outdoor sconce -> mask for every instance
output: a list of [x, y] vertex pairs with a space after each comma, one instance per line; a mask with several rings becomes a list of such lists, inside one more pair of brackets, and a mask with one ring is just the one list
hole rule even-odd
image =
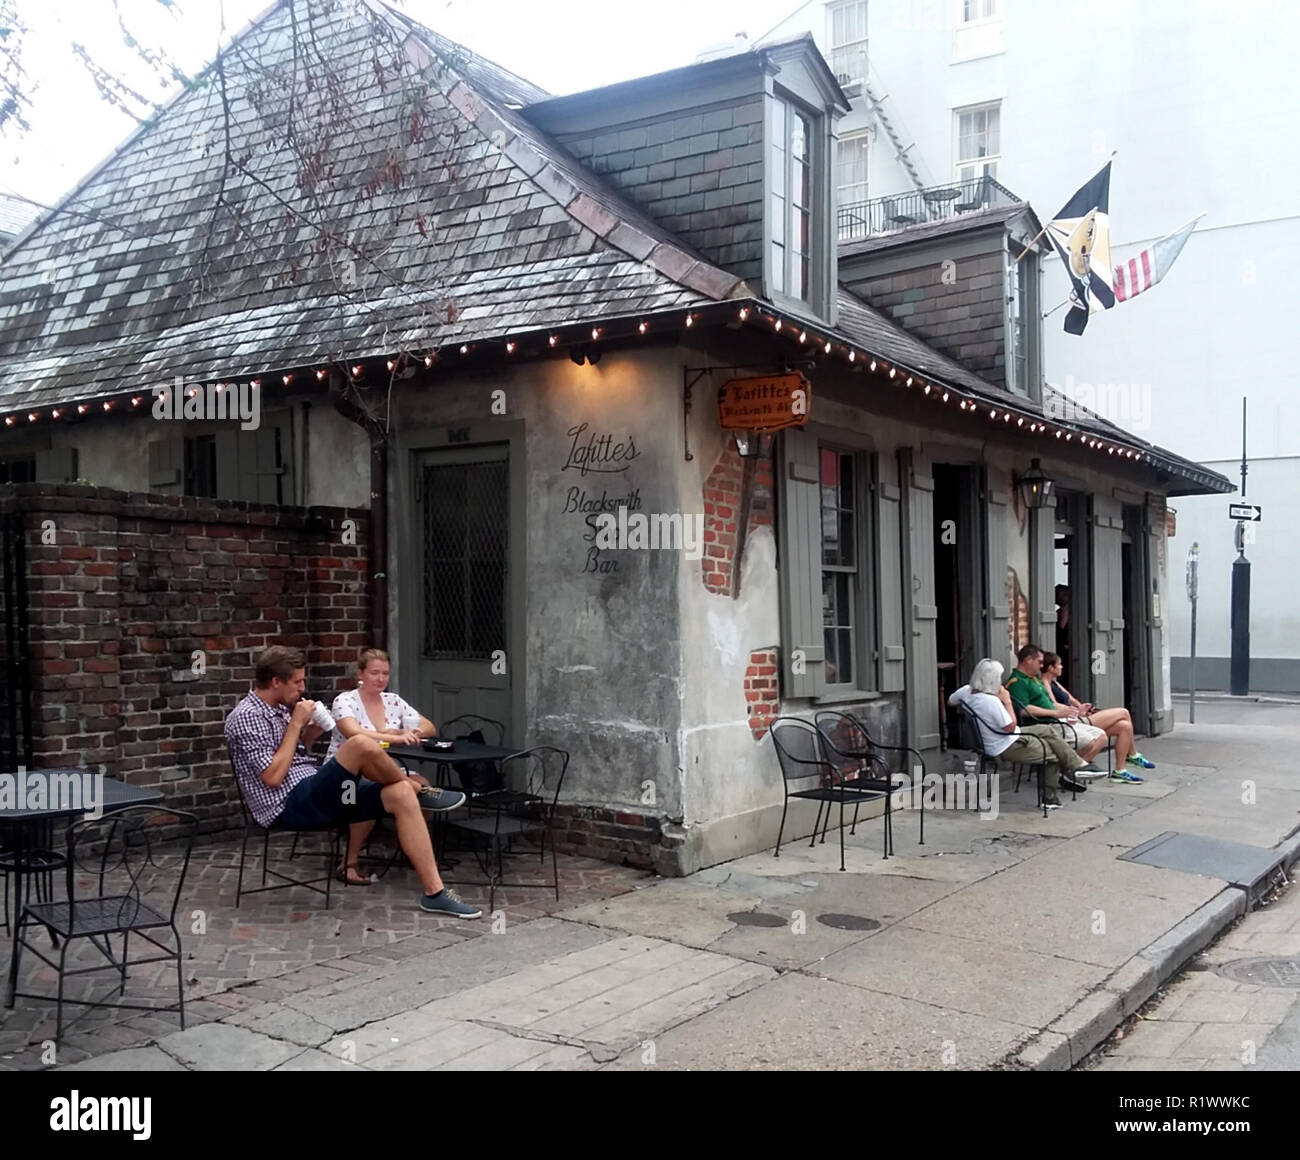
[[1055, 481], [1047, 477], [1042, 470], [1039, 458], [1032, 458], [1030, 469], [1019, 477], [1016, 484], [1022, 503], [1026, 509], [1035, 510], [1052, 507], [1055, 500]]
[[602, 354], [601, 348], [594, 344], [569, 347], [569, 356], [574, 363], [581, 366], [586, 362], [591, 365], [595, 365], [600, 361]]
[[734, 435], [734, 440], [737, 452], [743, 458], [763, 458], [770, 454], [773, 440], [773, 434], [769, 432], [746, 430], [735, 430]]

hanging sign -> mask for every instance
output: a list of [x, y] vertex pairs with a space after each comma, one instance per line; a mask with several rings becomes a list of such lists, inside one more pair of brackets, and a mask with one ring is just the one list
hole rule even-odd
[[731, 379], [720, 388], [718, 399], [720, 427], [729, 430], [738, 429], [768, 431], [804, 426], [808, 421], [811, 399], [810, 383], [802, 373], [792, 372], [787, 374]]

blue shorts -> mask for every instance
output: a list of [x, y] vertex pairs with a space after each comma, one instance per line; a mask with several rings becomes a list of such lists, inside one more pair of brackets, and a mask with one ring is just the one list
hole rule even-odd
[[297, 783], [290, 792], [281, 813], [276, 819], [276, 824], [292, 827], [309, 827], [348, 824], [382, 818], [387, 813], [382, 802], [380, 785], [348, 770], [335, 759], [329, 759], [317, 773]]

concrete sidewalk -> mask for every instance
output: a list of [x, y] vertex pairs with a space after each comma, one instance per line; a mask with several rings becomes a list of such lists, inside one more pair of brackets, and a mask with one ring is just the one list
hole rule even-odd
[[[1031, 787], [1013, 795], [1006, 777], [996, 820], [958, 811], [927, 814], [925, 847], [918, 846], [916, 813], [895, 816], [896, 858], [882, 860], [880, 819], [863, 822], [849, 842], [848, 871], [841, 874], [835, 835], [810, 850], [806, 839], [679, 880], [648, 879], [642, 887], [524, 922], [500, 913], [487, 937], [465, 939], [442, 928], [310, 968], [277, 980], [277, 999], [239, 1003], [240, 987], [225, 998], [242, 1009], [182, 1031], [140, 1036], [140, 1044], [73, 1065], [76, 1069], [719, 1068], [1064, 1068], [1076, 1064], [1185, 963], [1248, 910], [1246, 893], [1218, 877], [1118, 860], [1123, 853], [1171, 830], [1276, 850], [1273, 861], [1288, 864], [1297, 856], [1300, 782], [1294, 771], [1300, 706], [1198, 706], [1198, 720], [1144, 749], [1160, 766], [1143, 786], [1102, 783], [1045, 819], [1034, 807]], [[1300, 955], [1300, 933], [1292, 935], [1283, 953]]]

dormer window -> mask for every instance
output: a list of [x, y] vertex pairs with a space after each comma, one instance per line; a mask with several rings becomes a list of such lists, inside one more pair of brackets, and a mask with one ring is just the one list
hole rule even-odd
[[813, 127], [815, 120], [789, 101], [777, 98], [769, 103], [771, 266], [771, 283], [774, 293], [806, 302], [810, 296], [812, 251], [814, 247], [812, 228], [813, 196]]

